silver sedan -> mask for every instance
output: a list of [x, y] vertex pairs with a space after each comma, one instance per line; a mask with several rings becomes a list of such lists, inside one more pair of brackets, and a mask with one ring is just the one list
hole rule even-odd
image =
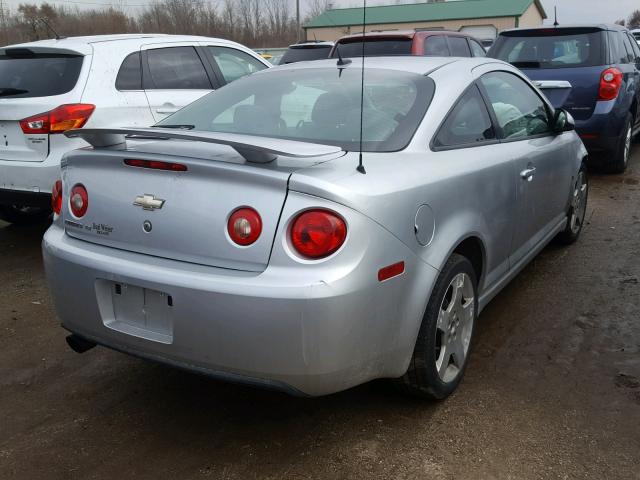
[[222, 378], [307, 395], [330, 394], [376, 378], [392, 378], [409, 393], [439, 399], [447, 397], [460, 382], [469, 359], [478, 312], [552, 239], [569, 245], [577, 239], [583, 226], [588, 189], [584, 163], [587, 155], [568, 112], [556, 110], [517, 69], [492, 59], [403, 57], [365, 59], [363, 92], [360, 60], [338, 63], [334, 60], [301, 63], [260, 72], [211, 93], [149, 129], [83, 129], [67, 132], [67, 136], [84, 138], [93, 146], [67, 155], [53, 193], [54, 221], [42, 242], [49, 285], [70, 346], [81, 353], [96, 344]]

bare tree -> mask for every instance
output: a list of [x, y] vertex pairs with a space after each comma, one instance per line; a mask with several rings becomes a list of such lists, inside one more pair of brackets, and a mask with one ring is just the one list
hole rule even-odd
[[631, 29], [635, 29], [640, 28], [640, 10], [635, 10], [629, 17], [627, 23], [628, 28]]
[[315, 17], [319, 16], [328, 10], [331, 4], [331, 0], [311, 0], [309, 6], [307, 10], [307, 15], [309, 19], [315, 18]]
[[215, 2], [208, 0], [157, 0], [132, 14], [119, 6], [104, 8], [87, 9], [53, 4], [21, 4], [15, 12], [3, 8], [5, 0], [0, 0], [0, 41], [2, 45], [46, 38], [52, 38], [53, 34], [40, 19], [44, 18], [59, 34], [65, 36], [137, 32], [203, 35], [231, 39], [252, 47], [284, 47], [294, 42], [297, 35], [296, 27], [290, 7], [290, 0], [219, 0]]

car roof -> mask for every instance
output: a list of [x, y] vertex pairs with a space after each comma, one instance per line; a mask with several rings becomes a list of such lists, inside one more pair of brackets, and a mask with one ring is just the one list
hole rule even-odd
[[550, 25], [544, 26], [522, 28], [508, 29], [501, 31], [500, 34], [511, 33], [521, 31], [528, 31], [545, 30], [547, 31], [555, 29], [569, 29], [590, 28], [604, 30], [610, 30], [623, 31], [628, 29], [620, 25], [614, 24], [599, 24], [595, 23], [591, 24], [586, 24], [564, 24], [557, 26]]
[[[417, 35], [423, 36], [440, 35], [447, 35], [468, 37], [469, 35], [464, 33], [450, 30], [436, 29], [432, 29], [426, 28], [422, 29], [418, 28], [413, 30], [394, 30], [372, 31], [367, 32], [364, 34], [365, 38], [413, 38]], [[347, 35], [342, 37], [337, 41], [338, 43], [347, 40], [362, 38], [363, 34], [361, 33], [357, 33], [355, 34]]]
[[334, 42], [330, 41], [308, 41], [290, 45], [288, 48], [294, 48], [292, 49], [300, 48], [300, 49], [304, 48], [308, 48], [321, 47], [321, 48], [332, 47], [334, 46]]
[[[426, 75], [442, 67], [455, 63], [456, 67], [470, 71], [474, 68], [480, 65], [492, 63], [496, 63], [503, 64], [510, 67], [508, 63], [491, 58], [483, 57], [464, 58], [462, 57], [437, 57], [415, 56], [390, 56], [384, 57], [365, 57], [365, 69], [383, 69], [403, 71], [422, 75]], [[259, 75], [269, 71], [281, 71], [289, 69], [328, 68], [336, 68], [337, 61], [334, 57], [330, 59], [322, 60], [307, 61], [283, 65], [255, 73], [254, 75]], [[351, 62], [345, 68], [361, 68], [362, 64], [362, 58], [361, 57], [350, 58]]]
[[93, 52], [92, 44], [103, 44], [109, 42], [127, 42], [131, 44], [145, 45], [172, 42], [188, 42], [213, 41], [233, 45], [237, 44], [228, 40], [201, 36], [158, 34], [115, 34], [113, 35], [101, 35], [87, 36], [67, 37], [59, 39], [50, 39], [11, 45], [0, 48], [0, 52], [5, 49], [10, 48], [27, 48], [45, 51], [50, 50], [56, 50], [73, 52], [87, 55]]

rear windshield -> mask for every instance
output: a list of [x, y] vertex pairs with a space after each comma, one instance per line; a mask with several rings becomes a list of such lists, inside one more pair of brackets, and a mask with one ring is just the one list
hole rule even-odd
[[78, 80], [84, 56], [57, 54], [34, 54], [27, 51], [14, 51], [10, 50], [0, 53], [0, 97], [23, 98], [52, 96], [67, 93], [73, 89]]
[[506, 61], [519, 68], [536, 69], [582, 67], [595, 66], [604, 64], [602, 44], [602, 31], [567, 29], [551, 29], [535, 31], [511, 32], [500, 35], [490, 52], [490, 56]]
[[319, 46], [308, 48], [289, 48], [280, 60], [280, 65], [304, 61], [309, 61], [328, 58], [331, 46], [327, 45], [328, 46]]
[[[245, 77], [207, 95], [160, 122], [157, 126], [188, 128], [196, 130], [254, 135], [339, 146], [345, 151], [357, 151], [359, 147], [361, 112], [361, 70], [357, 68], [332, 68], [310, 68], [278, 71], [272, 70]], [[429, 77], [412, 73], [379, 69], [366, 69], [364, 77], [363, 151], [387, 152], [401, 150], [408, 144], [425, 114], [434, 92], [434, 83]]]
[[[410, 55], [413, 41], [411, 38], [382, 38], [380, 39], [368, 39], [365, 41], [364, 56], [382, 56], [405, 55]], [[363, 48], [362, 41], [349, 41], [345, 43], [341, 42], [336, 46], [342, 57], [360, 57], [363, 53]], [[337, 59], [338, 53], [334, 50], [332, 56]]]

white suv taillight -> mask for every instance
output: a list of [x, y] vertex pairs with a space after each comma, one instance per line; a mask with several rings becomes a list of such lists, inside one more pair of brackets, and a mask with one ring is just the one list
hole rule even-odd
[[95, 109], [95, 105], [91, 104], [66, 104], [58, 107], [51, 111], [29, 117], [20, 121], [20, 125], [24, 134], [47, 134], [62, 133], [71, 129], [83, 127], [86, 123]]

